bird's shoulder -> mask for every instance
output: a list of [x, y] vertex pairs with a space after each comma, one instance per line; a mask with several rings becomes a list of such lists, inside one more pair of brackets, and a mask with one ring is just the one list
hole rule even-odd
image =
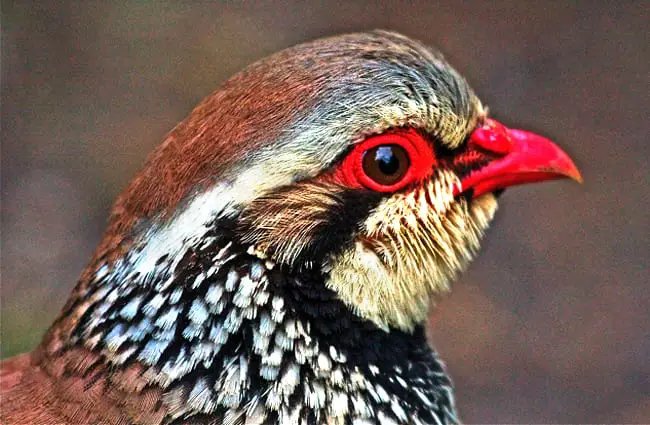
[[60, 423], [65, 422], [65, 417], [56, 414], [51, 403], [45, 401], [51, 399], [52, 392], [50, 380], [33, 361], [32, 354], [27, 353], [4, 360], [0, 363], [0, 397], [2, 404], [0, 411], [0, 422], [10, 424], [51, 423]]
[[0, 423], [15, 424], [54, 423], [66, 424], [79, 423], [101, 423], [119, 425], [134, 423], [161, 423], [165, 415], [161, 408], [162, 391], [143, 387], [137, 379], [139, 371], [128, 368], [118, 371], [109, 372], [94, 359], [94, 354], [82, 349], [59, 358], [42, 362], [38, 354], [25, 354], [8, 359], [0, 363], [0, 391], [2, 402], [0, 413]]

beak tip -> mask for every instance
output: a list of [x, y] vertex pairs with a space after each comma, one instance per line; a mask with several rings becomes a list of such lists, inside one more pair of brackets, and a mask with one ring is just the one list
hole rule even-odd
[[584, 180], [580, 174], [579, 174], [572, 178], [578, 183], [581, 184], [585, 183], [584, 182]]
[[574, 166], [566, 175], [569, 178], [575, 181], [580, 184], [584, 183], [584, 180], [580, 172], [577, 167]]
[[560, 168], [563, 170], [562, 174], [580, 184], [584, 182], [582, 175], [580, 171], [568, 154], [561, 150], [559, 147], [555, 146], [558, 151], [558, 156], [563, 159], [560, 161], [564, 165]]

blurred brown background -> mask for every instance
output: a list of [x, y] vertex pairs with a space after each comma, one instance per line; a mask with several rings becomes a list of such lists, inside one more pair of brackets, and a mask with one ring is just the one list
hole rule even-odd
[[285, 47], [320, 36], [380, 27], [400, 31], [441, 49], [471, 83], [499, 120], [551, 136], [570, 152], [584, 173], [585, 185], [563, 182], [508, 190], [502, 198], [501, 209], [479, 258], [432, 314], [431, 336], [454, 377], [462, 418], [467, 422], [650, 422], [650, 293], [648, 283], [649, 199], [648, 2], [588, 2], [510, 1], [495, 3], [448, 0], [443, 2], [329, 2], [240, 3], [226, 2], [144, 3], [2, 2], [2, 357], [33, 348], [63, 303], [99, 239], [112, 201], [167, 132], [227, 77], [256, 59]]

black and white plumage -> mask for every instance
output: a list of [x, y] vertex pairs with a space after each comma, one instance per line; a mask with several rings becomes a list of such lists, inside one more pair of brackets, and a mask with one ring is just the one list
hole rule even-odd
[[[450, 382], [439, 359], [427, 344], [423, 328], [430, 297], [448, 289], [449, 283], [470, 261], [496, 209], [496, 192], [513, 184], [568, 176], [579, 179], [578, 171], [568, 157], [545, 138], [507, 128], [487, 118], [487, 112], [464, 80], [436, 53], [403, 36], [385, 31], [323, 39], [291, 48], [263, 60], [237, 74], [203, 102], [168, 137], [116, 203], [105, 237], [61, 314], [35, 352], [2, 364], [6, 382], [7, 420], [127, 423], [297, 424], [438, 424], [458, 422]], [[32, 397], [42, 401], [39, 408], [28, 409]]]
[[445, 422], [455, 422], [450, 383], [436, 357], [429, 349], [421, 325], [412, 334], [396, 330], [388, 333], [351, 313], [332, 291], [323, 289], [323, 276], [314, 270], [287, 274], [279, 268], [248, 253], [217, 227], [210, 230], [202, 240], [203, 246], [192, 247], [175, 267], [170, 268], [171, 260], [163, 259], [141, 284], [137, 277], [116, 279], [100, 273], [84, 298], [93, 302], [73, 333], [72, 341], [99, 351], [115, 365], [124, 366], [136, 362], [148, 368], [141, 378], [164, 389], [163, 399], [172, 419], [210, 422], [216, 418], [233, 424], [245, 417], [249, 423], [319, 423], [329, 418], [352, 418], [371, 422], [380, 418], [386, 423], [436, 423], [436, 417]]

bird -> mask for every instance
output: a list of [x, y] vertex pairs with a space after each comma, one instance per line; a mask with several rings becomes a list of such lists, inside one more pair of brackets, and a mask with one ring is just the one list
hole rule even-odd
[[452, 381], [441, 358], [426, 340], [425, 325], [432, 298], [441, 296], [478, 253], [480, 242], [496, 211], [498, 199], [506, 188], [520, 184], [568, 178], [581, 182], [580, 172], [568, 154], [544, 136], [507, 127], [493, 118], [463, 77], [435, 50], [396, 32], [378, 30], [321, 38], [291, 47], [253, 63], [224, 82], [168, 134], [114, 204], [105, 233], [62, 310], [34, 351], [2, 361], [2, 423], [211, 424], [459, 424]]

